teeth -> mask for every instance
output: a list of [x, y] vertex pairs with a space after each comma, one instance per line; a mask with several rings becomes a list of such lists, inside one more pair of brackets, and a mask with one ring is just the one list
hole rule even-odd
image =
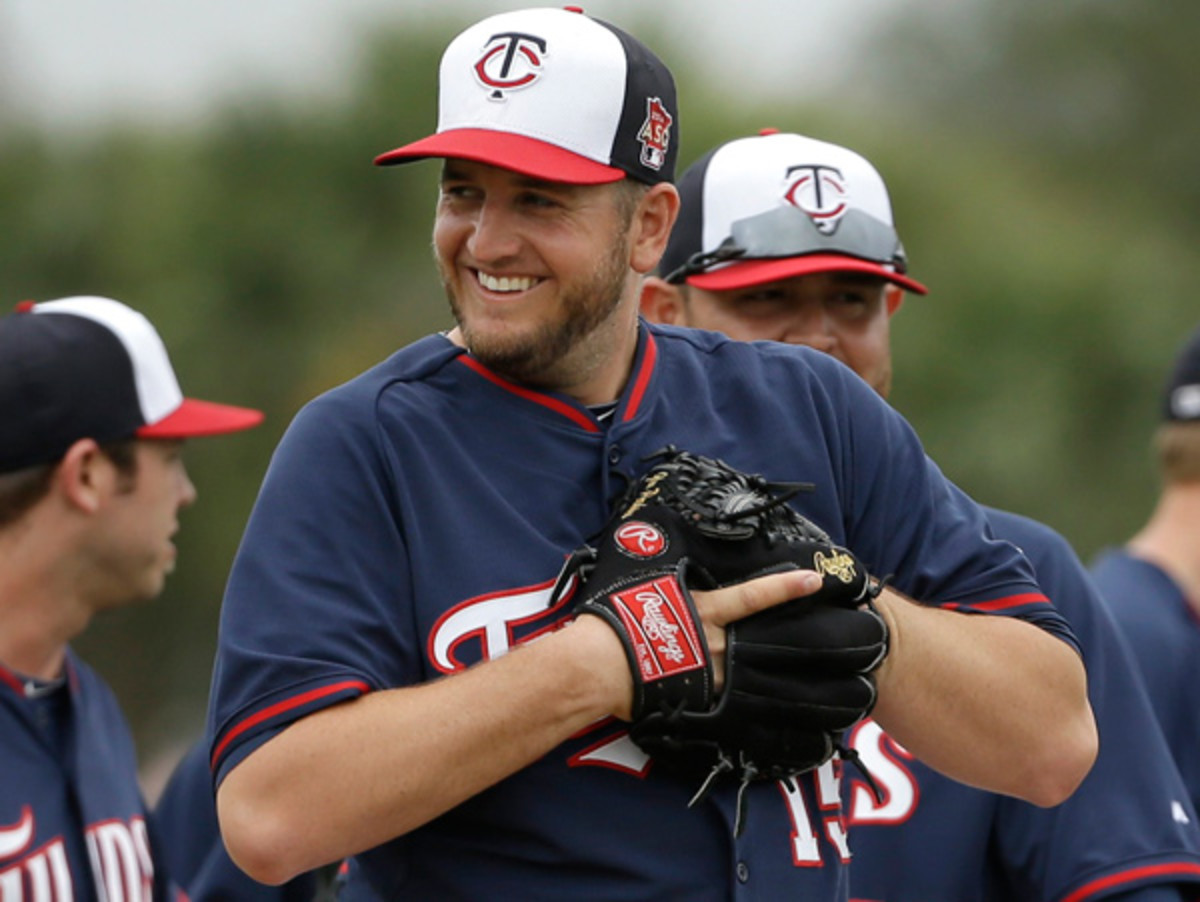
[[535, 285], [536, 281], [533, 277], [495, 277], [480, 271], [478, 277], [481, 285], [490, 291], [505, 292], [516, 292], [529, 290]]

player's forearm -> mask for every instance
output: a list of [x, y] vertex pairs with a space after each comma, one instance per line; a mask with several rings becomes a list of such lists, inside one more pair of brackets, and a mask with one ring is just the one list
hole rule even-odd
[[304, 718], [256, 750], [227, 776], [218, 791], [218, 811], [224, 840], [237, 864], [261, 882], [280, 883], [308, 869], [366, 850], [410, 831], [538, 759], [584, 726], [608, 714], [629, 693], [627, 666], [611, 629], [594, 618], [584, 618], [568, 628], [466, 672], [416, 687], [377, 692]]
[[1078, 786], [1090, 768], [1097, 750], [1096, 729], [1086, 694], [1086, 676], [1082, 662], [1069, 646], [1035, 626], [1012, 618], [964, 614], [918, 605], [888, 591], [878, 602], [892, 630], [892, 651], [878, 675], [880, 694], [874, 717], [889, 733], [925, 763], [957, 780], [1044, 806], [1058, 804]]

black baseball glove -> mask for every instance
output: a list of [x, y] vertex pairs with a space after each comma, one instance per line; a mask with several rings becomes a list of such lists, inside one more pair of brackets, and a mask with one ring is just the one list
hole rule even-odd
[[[806, 486], [768, 483], [763, 477], [740, 472], [722, 462], [668, 447], [650, 458], [653, 466], [624, 493], [602, 534], [570, 557], [555, 591], [576, 593], [575, 611], [605, 618], [623, 641], [635, 682], [630, 737], [661, 766], [704, 780], [699, 798], [715, 778], [727, 772], [744, 783], [756, 778], [777, 779], [808, 771], [828, 760], [841, 745], [841, 733], [871, 711], [877, 695], [872, 673], [888, 652], [888, 631], [872, 602], [880, 588], [851, 553], [786, 503]], [[795, 567], [821, 572], [825, 583], [818, 591], [727, 625], [723, 690], [716, 693], [707, 642], [690, 591], [713, 589]]]

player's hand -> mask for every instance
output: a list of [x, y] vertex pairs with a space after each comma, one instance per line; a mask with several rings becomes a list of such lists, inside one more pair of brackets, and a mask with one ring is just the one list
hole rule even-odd
[[[822, 584], [821, 575], [809, 570], [793, 570], [765, 576], [716, 590], [693, 592], [693, 598], [704, 629], [713, 665], [715, 688], [719, 692], [724, 680], [724, 658], [726, 646], [725, 625], [789, 600], [806, 596], [818, 590]], [[633, 680], [624, 649], [614, 630], [597, 616], [581, 616], [569, 626], [577, 639], [586, 645], [579, 651], [595, 662], [592, 670], [597, 688], [609, 701], [608, 708], [614, 716], [627, 721], [632, 717]]]
[[711, 591], [696, 591], [692, 593], [697, 610], [702, 620], [712, 661], [715, 687], [718, 692], [723, 688], [725, 670], [724, 661], [726, 646], [726, 625], [787, 601], [809, 595], [822, 587], [822, 577], [812, 570], [792, 570], [760, 577], [738, 584]]

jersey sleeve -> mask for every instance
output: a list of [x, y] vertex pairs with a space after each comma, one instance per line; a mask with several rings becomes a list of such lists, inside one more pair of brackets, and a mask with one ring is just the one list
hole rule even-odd
[[954, 484], [926, 454], [921, 442], [907, 421], [845, 367], [830, 403], [843, 419], [840, 443], [830, 449], [841, 464], [840, 490], [848, 544], [879, 577], [888, 577], [896, 588], [920, 602], [958, 611], [1014, 616], [1028, 620], [1077, 647], [1069, 626], [1038, 583], [1033, 568], [1019, 548], [994, 534], [980, 505]]
[[220, 779], [229, 766], [289, 723], [322, 708], [352, 699], [379, 687], [406, 685], [419, 679], [420, 659], [410, 620], [408, 553], [393, 506], [393, 474], [376, 435], [372, 398], [340, 390], [313, 401], [300, 412], [283, 437], [271, 461], [232, 568], [222, 608], [208, 722], [212, 767]]
[[1195, 687], [1200, 681], [1200, 626], [1189, 602], [1173, 579], [1157, 565], [1132, 555], [1126, 550], [1110, 549], [1093, 563], [1091, 572], [1128, 646], [1149, 693], [1155, 713], [1196, 808], [1200, 810], [1200, 718], [1195, 716]]
[[1041, 808], [1006, 797], [998, 804], [994, 838], [1002, 875], [994, 879], [1007, 898], [1090, 900], [1116, 898], [1141, 898], [1153, 888], [1184, 887], [1185, 894], [1174, 888], [1165, 898], [1200, 898], [1200, 830], [1185, 789], [1151, 709], [1150, 702], [1116, 626], [1084, 568], [1066, 541], [1046, 526], [997, 511], [991, 516], [997, 531], [1023, 547], [1034, 564], [1038, 579], [1070, 622], [1082, 646], [1089, 676], [1088, 693], [1102, 741], [1097, 759], [1087, 778], [1070, 798], [1054, 808]]

